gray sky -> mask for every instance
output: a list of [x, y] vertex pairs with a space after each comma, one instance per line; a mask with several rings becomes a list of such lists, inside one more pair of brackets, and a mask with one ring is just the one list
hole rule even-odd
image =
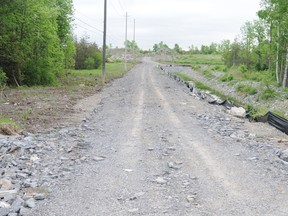
[[[128, 40], [133, 40], [133, 20], [136, 19], [136, 41], [140, 48], [145, 49], [152, 48], [153, 45], [162, 41], [167, 44], [172, 48], [176, 42], [183, 48], [186, 49], [193, 44], [197, 46], [214, 42], [218, 43], [225, 39], [233, 40], [240, 32], [241, 26], [247, 21], [251, 21], [257, 18], [256, 12], [260, 9], [260, 0], [107, 0], [108, 6], [108, 18], [107, 43], [114, 46], [123, 47], [125, 36], [125, 13], [128, 12]], [[85, 34], [89, 36], [91, 41], [95, 42], [102, 47], [103, 16], [104, 0], [73, 0], [75, 9], [74, 32], [79, 38]]]

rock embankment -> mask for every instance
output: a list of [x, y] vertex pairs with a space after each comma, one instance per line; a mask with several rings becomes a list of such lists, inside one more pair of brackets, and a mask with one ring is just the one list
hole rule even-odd
[[84, 156], [83, 150], [89, 148], [89, 144], [85, 142], [83, 133], [88, 130], [83, 124], [80, 128], [68, 128], [43, 134], [36, 135], [28, 133], [21, 136], [0, 136], [0, 175], [0, 216], [7, 216], [27, 215], [30, 209], [35, 207], [37, 202], [45, 199], [53, 190], [55, 186], [61, 184], [67, 180], [71, 179], [71, 174], [75, 173], [75, 167], [79, 164], [86, 163], [89, 159]]

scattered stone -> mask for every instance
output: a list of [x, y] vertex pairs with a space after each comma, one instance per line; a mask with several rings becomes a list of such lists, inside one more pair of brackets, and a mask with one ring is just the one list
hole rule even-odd
[[249, 160], [254, 161], [256, 161], [260, 159], [256, 157], [252, 157], [250, 158], [249, 159]]
[[29, 209], [22, 206], [20, 209], [19, 214], [19, 216], [27, 216], [29, 214], [30, 210]]
[[23, 204], [24, 204], [24, 200], [18, 196], [17, 197], [13, 203], [12, 202], [11, 208], [12, 212], [18, 212]]
[[2, 190], [10, 190], [12, 188], [12, 184], [10, 180], [4, 179], [0, 179], [0, 185]]
[[7, 216], [9, 214], [10, 210], [11, 209], [4, 208], [0, 208], [0, 216]]
[[12, 206], [8, 203], [6, 202], [2, 202], [1, 200], [0, 204], [0, 208], [9, 208]]
[[166, 149], [173, 151], [175, 151], [177, 149], [173, 146], [169, 147]]
[[132, 172], [134, 170], [130, 169], [122, 169], [126, 172]]
[[242, 107], [232, 107], [231, 110], [228, 110], [228, 114], [229, 113], [234, 116], [242, 118], [245, 118], [246, 116], [246, 110]]
[[168, 162], [168, 167], [170, 168], [174, 168], [174, 163], [172, 162]]
[[34, 208], [36, 206], [35, 199], [33, 198], [28, 199], [25, 203], [25, 207], [32, 208]]
[[8, 216], [17, 216], [17, 213], [9, 213]]
[[94, 156], [92, 160], [96, 161], [99, 162], [97, 161], [101, 161], [105, 160], [105, 157], [101, 156], [95, 156], [95, 158]]
[[281, 152], [280, 153], [279, 158], [286, 162], [288, 162], [288, 149], [285, 150]]
[[35, 194], [34, 197], [35, 200], [44, 200], [46, 197], [47, 196], [43, 193], [37, 193], [39, 194]]
[[0, 191], [0, 196], [4, 196], [10, 194], [17, 194], [18, 191], [16, 190], [9, 190], [5, 191]]
[[196, 201], [197, 194], [192, 194], [194, 195], [188, 195], [186, 198], [186, 200], [190, 203], [192, 203]]
[[162, 184], [160, 185], [165, 184], [167, 183], [167, 179], [166, 181], [163, 177], [156, 177], [158, 178], [154, 181], [158, 184]]
[[129, 209], [128, 212], [130, 213], [134, 213], [139, 211], [139, 209], [137, 208], [133, 208], [135, 209]]

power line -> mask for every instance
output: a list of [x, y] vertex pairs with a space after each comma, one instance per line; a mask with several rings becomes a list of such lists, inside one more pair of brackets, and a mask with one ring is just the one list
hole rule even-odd
[[124, 13], [125, 13], [126, 9], [125, 11], [123, 6], [124, 5], [122, 5], [120, 0], [118, 0], [118, 2], [120, 6]]
[[117, 14], [118, 12], [118, 15], [122, 16], [121, 13], [120, 13], [112, 2], [112, 0], [109, 0], [109, 1], [112, 6], [112, 7]]
[[98, 31], [99, 32], [103, 33], [104, 32], [100, 30], [91, 25], [76, 17], [75, 18], [75, 19], [90, 27], [91, 28], [92, 28]]
[[[100, 33], [87, 28], [78, 24], [77, 23], [77, 27], [79, 27], [91, 32], [91, 33], [95, 33], [100, 35]], [[102, 35], [102, 34], [101, 33], [101, 35]]]
[[101, 21], [99, 22], [103, 23], [103, 19], [100, 19], [92, 18], [79, 11], [78, 9], [75, 9], [76, 13], [77, 13], [86, 18], [87, 19], [89, 19], [91, 21]]

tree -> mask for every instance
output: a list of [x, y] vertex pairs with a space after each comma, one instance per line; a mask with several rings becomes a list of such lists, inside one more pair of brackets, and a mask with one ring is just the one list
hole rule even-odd
[[[287, 12], [288, 4], [288, 0], [262, 0], [261, 3], [262, 8], [258, 13], [259, 18], [265, 21], [269, 25], [270, 29], [270, 51], [276, 53], [273, 57], [276, 63], [275, 68], [276, 74], [276, 78], [279, 83], [282, 79], [282, 88], [286, 87], [287, 82], [288, 64], [288, 60], [287, 56], [288, 50], [288, 45], [287, 41], [288, 29], [287, 27], [288, 23], [288, 10]], [[272, 63], [272, 56], [270, 61]]]
[[75, 64], [75, 68], [78, 69], [96, 69], [100, 67], [101, 65], [102, 60], [102, 56], [97, 44], [88, 42], [88, 37], [82, 37], [78, 43], [77, 39], [75, 43], [76, 49]]
[[2, 0], [0, 10], [0, 24], [1, 28], [0, 35], [0, 65], [8, 76], [9, 83], [19, 85], [23, 84], [32, 85], [48, 85], [54, 83], [63, 70], [66, 64], [71, 66], [73, 55], [73, 43], [71, 43], [71, 29], [70, 25], [72, 14], [72, 2], [69, 0], [19, 0]]
[[127, 46], [127, 49], [135, 50], [139, 50], [139, 48], [137, 44], [134, 40], [132, 41], [127, 40], [126, 43], [127, 44], [123, 44]]
[[176, 43], [174, 46], [174, 51], [176, 51], [178, 53], [182, 53], [182, 48]]

